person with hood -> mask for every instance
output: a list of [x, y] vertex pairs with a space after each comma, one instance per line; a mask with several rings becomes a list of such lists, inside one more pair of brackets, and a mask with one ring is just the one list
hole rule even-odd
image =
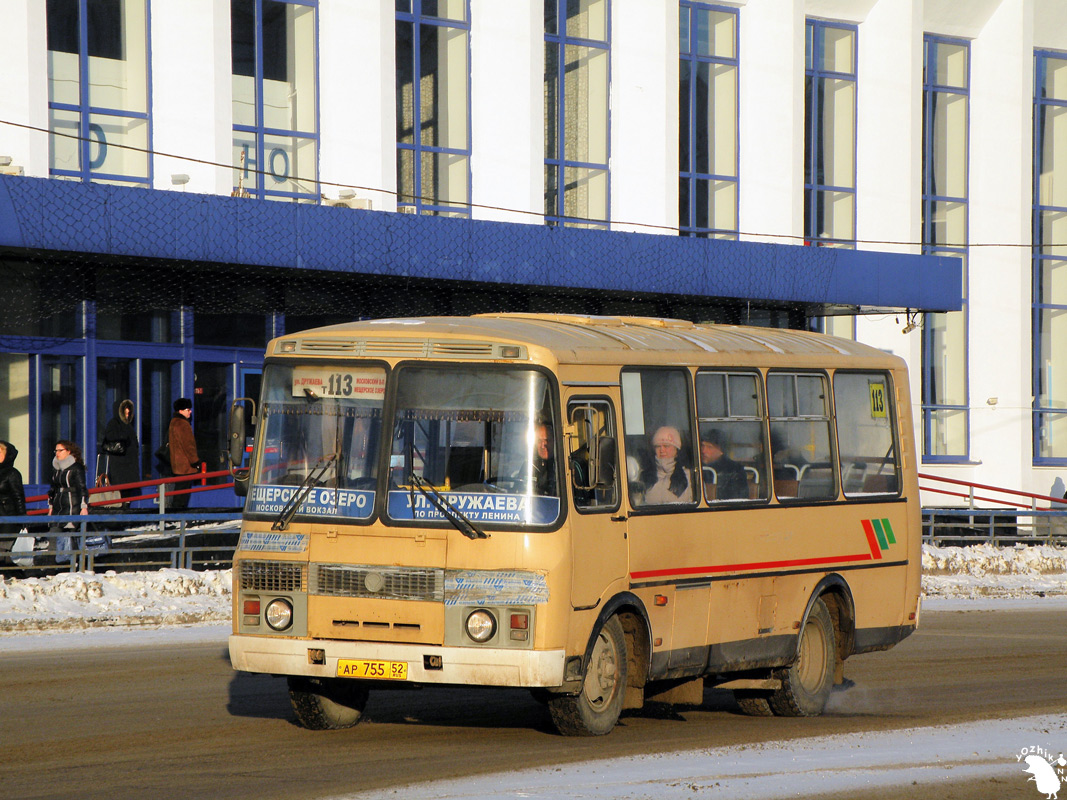
[[[21, 473], [13, 466], [19, 451], [9, 442], [0, 439], [0, 533], [9, 534], [17, 534], [21, 528], [20, 524], [3, 522], [3, 517], [20, 516], [26, 515], [25, 495]], [[0, 554], [6, 554], [10, 552], [14, 543], [14, 538], [0, 540]]]
[[[134, 404], [130, 399], [126, 399], [116, 404], [114, 417], [106, 424], [100, 449], [103, 459], [105, 472], [111, 485], [133, 483], [142, 480], [139, 443], [133, 422], [134, 416]], [[133, 497], [142, 494], [143, 490], [126, 488], [121, 490], [122, 498]]]
[[[179, 398], [173, 403], [174, 413], [168, 428], [168, 437], [170, 464], [173, 475], [180, 476], [195, 474], [199, 471], [200, 461], [190, 420], [192, 415], [192, 401], [187, 398]], [[175, 510], [188, 508], [190, 494], [181, 494], [169, 499], [170, 507]], [[175, 490], [182, 490], [192, 488], [189, 481], [173, 485]]]
[[681, 431], [672, 426], [662, 426], [655, 431], [651, 442], [656, 459], [645, 472], [643, 479], [646, 489], [644, 497], [644, 504], [651, 505], [692, 502], [692, 487], [690, 470], [679, 457], [682, 447]]

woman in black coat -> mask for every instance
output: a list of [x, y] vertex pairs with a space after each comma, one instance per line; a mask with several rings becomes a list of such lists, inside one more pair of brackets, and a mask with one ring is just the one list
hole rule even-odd
[[[106, 424], [100, 450], [105, 471], [112, 485], [142, 481], [139, 445], [133, 421], [134, 415], [134, 403], [127, 399], [117, 404], [113, 418]], [[140, 489], [122, 489], [123, 498], [137, 496], [144, 492]]]
[[[0, 518], [10, 516], [22, 516], [26, 514], [25, 496], [21, 473], [13, 466], [19, 452], [14, 445], [4, 440], [0, 440]], [[5, 524], [0, 521], [0, 533], [16, 533], [21, 526], [13, 523]]]
[[87, 514], [89, 497], [85, 478], [86, 472], [81, 450], [78, 445], [67, 440], [61, 440], [56, 443], [51, 484], [48, 494], [49, 515], [68, 515]]

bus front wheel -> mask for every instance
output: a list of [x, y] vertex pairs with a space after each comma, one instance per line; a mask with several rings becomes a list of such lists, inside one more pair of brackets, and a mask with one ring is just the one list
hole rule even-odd
[[597, 634], [585, 672], [582, 688], [577, 695], [557, 695], [548, 700], [548, 706], [553, 723], [561, 734], [575, 736], [605, 735], [615, 727], [622, 709], [627, 675], [627, 655], [624, 632], [618, 617], [611, 617]]
[[369, 695], [368, 690], [359, 684], [341, 679], [324, 679], [294, 676], [287, 678], [291, 704], [300, 725], [310, 730], [332, 730], [353, 727], [361, 720]]
[[790, 667], [775, 671], [775, 676], [781, 680], [781, 687], [773, 692], [768, 700], [771, 708], [778, 716], [816, 716], [822, 713], [832, 690], [836, 655], [836, 645], [833, 623], [825, 603], [820, 598], [815, 600], [801, 633], [798, 658]]

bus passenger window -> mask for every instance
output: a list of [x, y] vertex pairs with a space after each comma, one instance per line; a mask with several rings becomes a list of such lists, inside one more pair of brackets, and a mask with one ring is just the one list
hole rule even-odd
[[636, 507], [696, 502], [699, 484], [694, 478], [695, 449], [693, 441], [687, 370], [644, 369], [625, 371], [622, 376], [623, 411], [628, 480], [631, 502]]
[[853, 373], [837, 372], [834, 377], [836, 416], [843, 488], [846, 497], [861, 497], [880, 494], [897, 494], [899, 490], [899, 468], [892, 428], [894, 414], [887, 376], [883, 373]]
[[828, 389], [824, 375], [819, 374], [770, 373], [767, 379], [767, 389], [773, 474], [776, 495], [780, 499], [832, 499], [837, 495], [830, 445], [830, 423]]
[[617, 441], [613, 409], [610, 403], [603, 400], [571, 400], [568, 407], [568, 418], [576, 430], [576, 437], [570, 441], [569, 464], [574, 505], [579, 509], [606, 511], [618, 508]]
[[758, 374], [701, 371], [696, 375], [697, 414], [700, 439], [699, 448], [702, 482], [708, 503], [765, 499], [769, 496], [765, 447], [763, 443], [763, 407]]

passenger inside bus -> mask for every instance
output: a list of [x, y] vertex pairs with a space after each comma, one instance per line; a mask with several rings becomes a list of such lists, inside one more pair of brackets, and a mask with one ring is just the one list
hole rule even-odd
[[682, 437], [678, 429], [672, 426], [661, 426], [654, 433], [651, 442], [654, 454], [654, 460], [645, 470], [642, 477], [645, 488], [643, 503], [649, 505], [692, 502], [692, 483], [690, 470], [684, 465]]
[[749, 498], [748, 480], [742, 465], [733, 460], [726, 454], [729, 449], [729, 443], [724, 432], [717, 428], [702, 426], [700, 432], [700, 450], [703, 482], [706, 496], [709, 500], [740, 500]]

